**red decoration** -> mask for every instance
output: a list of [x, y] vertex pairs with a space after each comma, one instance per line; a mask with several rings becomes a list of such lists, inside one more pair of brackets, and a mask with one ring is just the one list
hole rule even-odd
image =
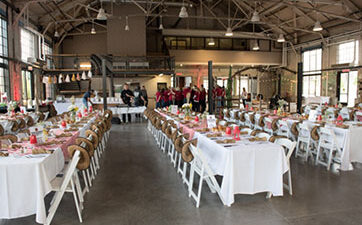
[[246, 111], [248, 111], [249, 107], [248, 103], [245, 107]]
[[178, 109], [176, 114], [179, 115], [180, 113], [180, 111]]
[[231, 128], [229, 127], [227, 127], [225, 131], [226, 135], [231, 135]]
[[318, 121], [322, 121], [322, 116], [320, 115], [318, 115], [317, 119]]
[[81, 112], [78, 112], [78, 118], [82, 118], [82, 116]]
[[274, 108], [273, 114], [277, 115], [275, 114], [277, 114], [277, 110], [275, 109]]
[[37, 140], [36, 135], [31, 135], [29, 141], [30, 139], [30, 144], [37, 144]]
[[65, 128], [67, 124], [65, 120], [64, 119], [61, 123], [61, 125], [64, 129]]
[[93, 110], [93, 106], [91, 105], [90, 105], [89, 110], [90, 114]]
[[197, 115], [195, 118], [195, 122], [199, 122], [199, 117]]
[[240, 130], [238, 126], [235, 126], [234, 131], [234, 140], [240, 140]]

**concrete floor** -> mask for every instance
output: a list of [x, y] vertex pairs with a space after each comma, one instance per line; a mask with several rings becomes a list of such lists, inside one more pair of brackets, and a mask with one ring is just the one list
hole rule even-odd
[[[292, 160], [292, 169], [294, 196], [289, 196], [286, 191], [284, 197], [276, 197], [269, 200], [265, 199], [265, 193], [254, 195], [237, 195], [234, 203], [230, 208], [223, 206], [216, 194], [212, 194], [207, 187], [203, 189], [202, 197], [199, 209], [195, 208], [194, 202], [189, 198], [185, 187], [167, 157], [158, 150], [152, 136], [146, 129], [146, 123], [134, 123], [125, 125], [113, 125], [107, 151], [102, 160], [102, 167], [90, 191], [86, 197], [85, 207], [83, 214], [84, 225], [111, 225], [115, 224], [136, 225], [225, 225], [233, 224], [254, 225], [283, 225], [288, 224], [305, 225], [309, 224], [318, 225], [362, 224], [362, 169], [358, 168], [351, 172], [345, 172], [338, 175], [328, 172], [323, 168], [301, 163], [297, 160]], [[52, 225], [79, 225], [73, 201], [72, 194], [66, 194], [53, 220]], [[36, 224], [34, 215], [29, 217], [11, 220], [0, 220], [0, 225], [27, 225]], [[50, 195], [45, 199], [49, 205]]]

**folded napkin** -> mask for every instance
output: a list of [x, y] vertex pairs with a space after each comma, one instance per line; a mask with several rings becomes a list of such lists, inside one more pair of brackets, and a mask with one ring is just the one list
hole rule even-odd
[[247, 131], [244, 131], [240, 132], [240, 135], [247, 135], [249, 133]]
[[205, 135], [210, 138], [213, 137], [221, 137], [222, 136], [221, 133], [213, 133]]
[[266, 137], [258, 138], [260, 137], [256, 137], [252, 138], [249, 138], [250, 143], [251, 142], [260, 141], [267, 141], [267, 138]]
[[5, 152], [7, 153], [3, 152], [0, 152], [0, 157], [8, 157], [9, 155], [9, 153]]
[[38, 148], [36, 149], [32, 149], [32, 154], [50, 154], [54, 151], [44, 149], [42, 148]]
[[217, 140], [216, 142], [219, 144], [226, 144], [235, 143], [237, 142], [233, 139], [226, 139], [222, 140]]

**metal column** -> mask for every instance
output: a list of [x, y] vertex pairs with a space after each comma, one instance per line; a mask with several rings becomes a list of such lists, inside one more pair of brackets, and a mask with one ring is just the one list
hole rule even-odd
[[102, 60], [102, 71], [103, 83], [102, 81], [103, 87], [103, 105], [105, 111], [107, 108], [107, 83], [106, 66], [106, 61], [103, 57]]
[[114, 75], [112, 72], [110, 75], [110, 97], [115, 97], [114, 88]]
[[301, 62], [298, 63], [297, 74], [297, 112], [300, 113], [301, 113], [302, 102], [303, 84], [303, 63]]
[[208, 88], [209, 86], [208, 95], [208, 102], [209, 114], [212, 114], [214, 111], [214, 107], [213, 109], [214, 104], [213, 95], [213, 90], [214, 86], [213, 84], [212, 67], [212, 61], [208, 61]]

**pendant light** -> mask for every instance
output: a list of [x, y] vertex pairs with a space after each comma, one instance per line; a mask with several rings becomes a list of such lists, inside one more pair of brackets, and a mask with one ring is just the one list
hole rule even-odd
[[253, 13], [251, 20], [251, 22], [255, 23], [256, 22], [260, 22], [260, 18], [259, 13], [255, 10]]
[[96, 34], [96, 31], [94, 25], [94, 21], [92, 21], [91, 35], [92, 34]]
[[281, 34], [283, 33], [279, 34], [279, 36], [277, 40], [277, 42], [285, 42], [285, 39], [283, 34]]
[[214, 46], [215, 44], [214, 38], [210, 38], [209, 42], [208, 40], [208, 45], [210, 46]]
[[48, 84], [52, 84], [52, 77], [50, 75], [48, 78]]
[[318, 19], [318, 14], [316, 11], [316, 21], [313, 28], [313, 31], [318, 32], [323, 30], [323, 27], [321, 25], [319, 20]]
[[73, 81], [76, 81], [76, 77], [74, 73], [73, 74], [71, 80], [71, 81], [75, 82]]
[[126, 16], [126, 20], [125, 31], [129, 31], [130, 30], [128, 22], [128, 16]]
[[92, 78], [92, 74], [91, 70], [89, 70], [87, 75], [88, 75], [89, 78]]
[[100, 1], [101, 3], [101, 7], [98, 12], [97, 17], [98, 20], [107, 20], [107, 16], [104, 9], [103, 10], [102, 4], [102, 0]]
[[53, 79], [53, 84], [57, 84], [57, 78], [54, 74]]
[[77, 81], [80, 81], [81, 80], [80, 75], [78, 72], [76, 76]]
[[70, 78], [69, 74], [67, 74], [65, 80], [66, 83], [69, 83], [70, 82]]
[[162, 21], [162, 16], [160, 16], [160, 21], [159, 30], [163, 30], [164, 29]]
[[55, 23], [55, 31], [54, 36], [55, 38], [59, 38], [60, 36], [57, 30], [57, 23]]
[[58, 83], [62, 83], [63, 81], [63, 76], [64, 75], [60, 74], [58, 79]]
[[183, 4], [180, 10], [179, 15], [180, 18], [187, 18], [188, 17], [188, 13], [186, 7], [184, 6], [184, 2], [183, 0]]
[[314, 28], [313, 26], [313, 31], [318, 32], [323, 30], [323, 28], [320, 23], [321, 22], [317, 20], [315, 23]]
[[229, 37], [233, 36], [232, 27], [231, 29], [230, 22], [230, 0], [228, 2], [228, 26], [225, 33], [225, 36]]
[[86, 80], [87, 78], [85, 71], [83, 71], [82, 74], [82, 80]]
[[259, 41], [255, 40], [253, 45], [252, 50], [257, 51], [260, 49], [258, 43], [258, 42]]

